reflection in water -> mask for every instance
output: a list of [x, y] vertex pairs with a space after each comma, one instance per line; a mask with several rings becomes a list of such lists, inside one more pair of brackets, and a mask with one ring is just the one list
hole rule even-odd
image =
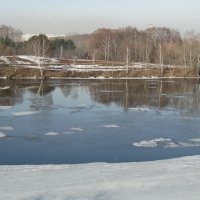
[[142, 107], [150, 107], [156, 109], [161, 109], [165, 108], [177, 110], [184, 110], [191, 113], [195, 112], [199, 112], [200, 106], [199, 102], [200, 98], [199, 93], [199, 82], [180, 81], [176, 82], [172, 81], [156, 80], [123, 80], [125, 81], [119, 80], [120, 81], [115, 80], [111, 81], [110, 80], [97, 84], [92, 84], [90, 88], [92, 99], [98, 102], [109, 105], [109, 104], [114, 103], [122, 107], [126, 110], [129, 108]]
[[77, 88], [82, 87], [87, 88], [86, 92], [89, 91], [92, 99], [97, 102], [107, 105], [114, 103], [119, 106], [124, 108], [124, 110], [128, 110], [129, 108], [146, 107], [154, 109], [162, 109], [164, 108], [176, 110], [181, 110], [190, 113], [198, 113], [200, 110], [199, 82], [196, 80], [181, 80], [177, 81], [155, 80], [97, 80], [89, 81], [91, 80], [83, 81], [59, 81], [55, 82], [41, 81], [18, 81], [20, 82], [5, 81], [1, 80], [1, 84], [4, 89], [0, 89], [0, 106], [12, 106], [18, 103], [22, 103], [23, 99], [24, 89], [27, 89], [31, 94], [31, 110], [44, 110], [49, 106], [53, 105], [52, 93], [58, 85], [65, 97], [71, 96], [74, 100], [78, 98], [78, 93]]
[[0, 80], [1, 85], [0, 90], [0, 151], [3, 155], [0, 159], [0, 164], [39, 164], [70, 163], [101, 162], [118, 162], [141, 161], [170, 158], [180, 156], [193, 155], [200, 154], [200, 127], [199, 123], [200, 117], [200, 105], [199, 84], [199, 80], [87, 80], [26, 80], [16, 81]]

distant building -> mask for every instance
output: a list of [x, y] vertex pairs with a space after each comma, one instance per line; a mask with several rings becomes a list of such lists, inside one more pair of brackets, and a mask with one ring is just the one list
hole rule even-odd
[[150, 29], [154, 27], [152, 24], [148, 24], [147, 29]]

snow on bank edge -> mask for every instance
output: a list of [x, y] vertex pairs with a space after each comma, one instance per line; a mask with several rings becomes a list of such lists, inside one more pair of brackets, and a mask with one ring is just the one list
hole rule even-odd
[[84, 164], [80, 165], [43, 165], [33, 166], [29, 165], [25, 166], [0, 166], [0, 199], [27, 199], [31, 200], [40, 199], [46, 200], [61, 199], [79, 199], [123, 200], [136, 199], [153, 200], [157, 199], [161, 200], [178, 199], [184, 200], [188, 199], [193, 200], [199, 199], [200, 192], [199, 188], [200, 182], [200, 156], [192, 156], [183, 158], [150, 162], [132, 163], [109, 164], [105, 163]]

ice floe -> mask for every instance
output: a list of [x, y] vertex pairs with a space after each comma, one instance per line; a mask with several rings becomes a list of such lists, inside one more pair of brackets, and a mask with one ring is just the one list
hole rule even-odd
[[136, 111], [147, 112], [151, 112], [152, 110], [146, 107], [136, 107], [134, 108], [135, 107], [127, 109], [131, 111]]
[[41, 113], [41, 111], [24, 111], [20, 112], [17, 112], [11, 113], [16, 116], [20, 116], [33, 115]]
[[170, 141], [170, 144], [172, 140], [168, 138], [154, 138], [156, 139], [148, 140], [144, 140], [137, 143], [133, 143], [134, 146], [139, 147], [158, 147], [160, 143], [161, 144], [165, 144], [165, 145], [169, 143]]
[[56, 136], [61, 134], [57, 132], [48, 132], [43, 135], [50, 136]]
[[10, 126], [2, 126], [1, 128], [0, 126], [0, 130], [8, 130], [6, 131], [14, 130], [14, 128]]
[[76, 127], [72, 127], [71, 130], [74, 131], [84, 131], [84, 129], [82, 128]]
[[104, 125], [101, 127], [106, 128], [119, 128], [119, 126], [115, 124], [107, 124], [109, 125]]
[[14, 106], [0, 106], [0, 110], [7, 110], [12, 108]]
[[192, 138], [194, 139], [189, 139], [190, 141], [195, 142], [199, 142], [200, 144], [200, 138]]
[[0, 131], [0, 138], [6, 137], [6, 134]]
[[132, 145], [136, 147], [151, 148], [161, 147], [162, 148], [178, 148], [195, 147], [199, 147], [200, 145], [200, 138], [190, 139], [189, 140], [185, 142], [179, 141], [176, 142], [169, 138], [154, 138], [156, 139], [148, 140], [141, 140], [143, 141], [133, 143]]
[[65, 131], [61, 133], [67, 135], [73, 134], [76, 132], [71, 131]]

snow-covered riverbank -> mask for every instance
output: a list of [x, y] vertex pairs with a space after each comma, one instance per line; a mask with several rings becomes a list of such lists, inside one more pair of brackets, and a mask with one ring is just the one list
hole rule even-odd
[[25, 166], [0, 166], [0, 199], [13, 200], [76, 200], [129, 200], [135, 199], [140, 200], [198, 200], [200, 195], [200, 156], [189, 157], [167, 160], [150, 162], [134, 163], [109, 164], [105, 163], [100, 163], [77, 165], [43, 165], [33, 166], [29, 165]]
[[[17, 57], [9, 56], [0, 56], [0, 79], [39, 79], [43, 78], [48, 79], [57, 78], [61, 79], [72, 78], [163, 78], [161, 77], [170, 78], [175, 78], [179, 77], [184, 78], [192, 77], [194, 78], [199, 77], [199, 73], [195, 72], [193, 68], [188, 67], [187, 69], [182, 66], [162, 65], [162, 69], [160, 64], [144, 63], [135, 63], [133, 62], [127, 67], [125, 63], [106, 61], [98, 61], [94, 63], [90, 60], [84, 60], [80, 59], [75, 61], [71, 60], [61, 60], [54, 58], [45, 58], [32, 56], [22, 55]], [[41, 71], [43, 71], [43, 75], [41, 75]]]

